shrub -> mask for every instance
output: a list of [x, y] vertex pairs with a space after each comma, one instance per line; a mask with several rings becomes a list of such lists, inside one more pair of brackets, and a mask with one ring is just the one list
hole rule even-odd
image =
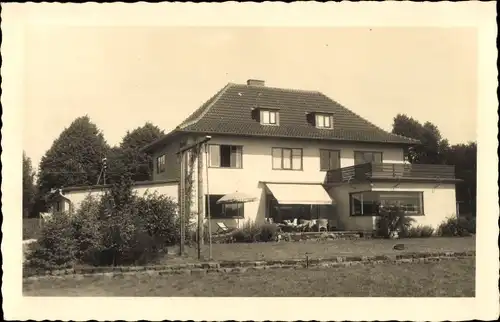
[[79, 208], [71, 219], [72, 231], [76, 244], [76, 258], [81, 262], [96, 265], [100, 264], [100, 253], [102, 250], [102, 245], [103, 233], [100, 220], [102, 216], [101, 209], [101, 200], [95, 197], [88, 195], [82, 202]]
[[43, 224], [40, 237], [35, 245], [33, 251], [27, 255], [27, 265], [33, 268], [38, 269], [63, 268], [69, 267], [76, 261], [76, 242], [73, 236], [70, 217], [65, 213], [54, 213], [51, 219]]
[[402, 236], [408, 235], [408, 232], [411, 226], [415, 219], [406, 216], [402, 210], [398, 207], [391, 207], [386, 209], [381, 209], [379, 216], [376, 221], [376, 228], [375, 235], [379, 237], [390, 238], [395, 232]]
[[[143, 197], [137, 198], [134, 205], [138, 211], [138, 215], [143, 221], [145, 233], [154, 239], [155, 247], [162, 249], [167, 246], [179, 242], [180, 238], [180, 223], [176, 215], [177, 209], [177, 205], [171, 198], [155, 193], [146, 193]], [[193, 233], [188, 229], [186, 229], [186, 234]]]
[[23, 218], [23, 240], [35, 239], [39, 238], [41, 230], [40, 218]]
[[259, 241], [265, 242], [274, 241], [275, 241], [277, 236], [278, 230], [278, 226], [274, 224], [270, 224], [266, 223], [267, 224], [262, 225], [260, 229]]
[[438, 228], [438, 235], [444, 237], [469, 236], [475, 233], [475, 220], [470, 220], [466, 218], [462, 217], [457, 219], [456, 217], [449, 217], [440, 224]]
[[238, 229], [233, 233], [233, 237], [234, 241], [241, 243], [250, 243], [258, 241], [261, 230], [259, 225], [258, 225], [253, 222], [248, 221], [244, 223], [242, 228]]
[[[143, 197], [137, 197], [132, 191], [130, 181], [126, 178], [114, 184], [109, 191], [99, 198], [88, 196], [73, 215], [63, 214], [57, 214], [43, 227], [38, 245], [28, 259], [28, 265], [33, 268], [48, 269], [52, 268], [67, 267], [77, 262], [93, 265], [113, 265], [144, 264], [157, 258], [168, 246], [176, 243], [180, 240], [179, 229], [179, 219], [177, 215], [177, 204], [163, 195], [146, 193]], [[187, 228], [185, 234], [190, 234]]]
[[431, 226], [423, 226], [419, 225], [419, 226], [409, 228], [407, 232], [405, 237], [412, 238], [420, 238], [431, 237], [434, 233], [434, 228]]

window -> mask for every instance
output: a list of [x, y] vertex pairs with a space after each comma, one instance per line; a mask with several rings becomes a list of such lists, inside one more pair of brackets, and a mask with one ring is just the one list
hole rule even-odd
[[273, 169], [286, 170], [302, 170], [302, 149], [284, 148], [272, 148], [272, 165]]
[[209, 145], [209, 167], [234, 168], [242, 168], [242, 146], [218, 145]]
[[321, 128], [329, 129], [332, 128], [332, 116], [327, 114], [316, 114], [316, 127]]
[[350, 193], [350, 199], [351, 215], [364, 215], [371, 216], [378, 215], [381, 210], [397, 207], [401, 209], [405, 214], [412, 215], [424, 215], [423, 202], [423, 192], [411, 192], [375, 191], [369, 191], [371, 192]]
[[[218, 200], [224, 196], [222, 195], [210, 195], [210, 212], [211, 218], [219, 219], [244, 217], [244, 203], [236, 204], [217, 204]], [[208, 217], [208, 197], [209, 196], [205, 195], [205, 217]]]
[[355, 151], [354, 153], [355, 165], [360, 164], [373, 162], [374, 163], [382, 163], [383, 157], [383, 156], [382, 152], [377, 152], [359, 151]]
[[157, 173], [161, 173], [165, 172], [166, 168], [166, 155], [162, 155], [158, 157], [157, 158], [156, 162], [157, 168]]
[[320, 149], [320, 170], [322, 171], [326, 171], [340, 168], [340, 151], [336, 150], [328, 150]]
[[261, 112], [261, 124], [276, 125], [278, 122], [278, 113], [277, 111], [263, 110]]

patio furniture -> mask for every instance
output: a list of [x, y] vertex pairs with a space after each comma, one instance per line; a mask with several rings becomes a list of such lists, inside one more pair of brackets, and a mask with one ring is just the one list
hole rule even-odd
[[220, 231], [224, 233], [229, 232], [230, 230], [225, 224], [224, 222], [217, 222], [217, 227], [218, 225], [216, 233], [219, 233]]
[[328, 229], [327, 230], [328, 224], [328, 220], [326, 219], [318, 219], [317, 221], [318, 227], [318, 231], [321, 231], [323, 228], [326, 232]]

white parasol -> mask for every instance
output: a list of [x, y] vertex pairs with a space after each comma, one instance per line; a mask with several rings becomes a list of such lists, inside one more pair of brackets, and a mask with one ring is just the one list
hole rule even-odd
[[254, 197], [244, 193], [236, 191], [236, 192], [224, 195], [224, 196], [219, 199], [216, 203], [219, 204], [228, 204], [241, 203], [252, 202], [258, 199]]

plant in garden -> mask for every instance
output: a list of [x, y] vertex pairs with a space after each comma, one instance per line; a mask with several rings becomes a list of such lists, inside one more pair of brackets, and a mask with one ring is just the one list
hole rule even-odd
[[36, 244], [33, 250], [27, 257], [27, 266], [37, 269], [62, 268], [70, 267], [75, 262], [77, 246], [73, 234], [70, 217], [65, 213], [55, 213], [50, 220], [44, 223], [42, 228], [41, 235]]
[[101, 199], [88, 195], [82, 202], [79, 208], [71, 219], [73, 237], [74, 237], [76, 244], [76, 257], [79, 261], [94, 265], [98, 265], [100, 260], [100, 254], [102, 250], [102, 246], [103, 232], [101, 228]]
[[419, 225], [415, 227], [410, 227], [404, 237], [412, 238], [431, 237], [434, 233], [434, 228], [431, 226], [426, 225], [426, 226]]
[[462, 217], [458, 219], [454, 216], [446, 219], [439, 225], [438, 230], [438, 235], [445, 237], [465, 236], [469, 236], [475, 233], [475, 220], [469, 220]]
[[404, 211], [400, 207], [396, 206], [390, 206], [388, 207], [384, 207], [379, 209], [379, 215], [376, 221], [376, 229], [375, 234], [380, 237], [389, 238], [397, 234], [401, 236], [407, 235], [409, 229], [414, 221], [414, 219], [405, 215]]
[[261, 226], [260, 230], [259, 241], [266, 242], [275, 241], [277, 237], [278, 230], [278, 226], [274, 224], [266, 223]]

